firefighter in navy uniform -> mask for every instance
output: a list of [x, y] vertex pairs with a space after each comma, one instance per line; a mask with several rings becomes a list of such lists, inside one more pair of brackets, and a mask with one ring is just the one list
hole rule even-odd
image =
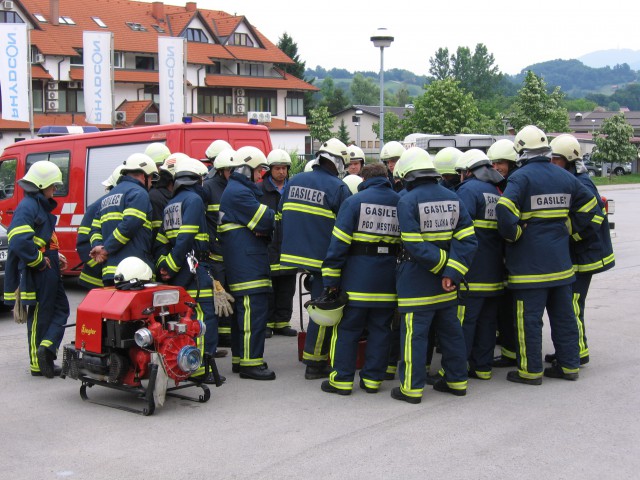
[[386, 168], [381, 162], [365, 166], [362, 172], [364, 182], [359, 185], [359, 192], [346, 200], [342, 205], [337, 217], [328, 251], [322, 269], [325, 296], [340, 289], [348, 295], [348, 304], [344, 309], [342, 318], [333, 331], [330, 351], [332, 371], [328, 379], [322, 383], [321, 388], [324, 392], [348, 395], [352, 391], [356, 367], [356, 359], [359, 341], [366, 329], [368, 333], [365, 364], [360, 372], [359, 387], [369, 393], [377, 393], [385, 376], [391, 337], [391, 324], [397, 304], [395, 285], [396, 258], [399, 251], [400, 237], [396, 206], [400, 197], [392, 189], [387, 177]]
[[401, 180], [394, 176], [394, 169], [397, 162], [405, 150], [404, 146], [400, 143], [396, 141], [390, 141], [392, 142], [385, 143], [381, 151], [380, 156], [381, 161], [387, 166], [388, 172], [388, 177], [393, 187], [394, 191], [399, 192], [404, 188]]
[[233, 150], [232, 146], [224, 140], [219, 139], [213, 141], [206, 150], [205, 153], [206, 158], [201, 160], [207, 167], [210, 172], [215, 170], [215, 161], [221, 152], [228, 150]]
[[[515, 313], [513, 297], [510, 289], [504, 288], [502, 296], [498, 303], [498, 321], [497, 325], [498, 335], [498, 341], [500, 345], [500, 355], [494, 358], [493, 367], [497, 368], [516, 367]], [[519, 167], [516, 164], [517, 156], [514, 147], [513, 141], [506, 139], [501, 139], [492, 144], [488, 150], [487, 155], [493, 166], [505, 179], [498, 185], [501, 195], [506, 187], [509, 176]], [[506, 270], [504, 270], [504, 283], [506, 288], [507, 282], [507, 277]]]
[[[215, 313], [228, 315], [232, 309], [228, 297], [224, 295], [214, 298], [214, 280], [211, 273], [211, 262], [209, 256], [209, 234], [205, 216], [205, 204], [202, 182], [208, 171], [204, 163], [192, 158], [179, 158], [175, 165], [174, 196], [164, 209], [163, 224], [157, 236], [154, 250], [157, 258], [156, 267], [157, 274], [162, 281], [183, 287], [196, 302], [196, 311], [197, 319], [204, 322], [206, 329], [204, 337], [197, 340], [205, 359], [210, 362], [215, 355], [217, 346], [217, 321]], [[204, 377], [204, 365], [194, 373], [193, 378], [200, 379], [205, 383], [214, 384], [216, 379], [212, 370]]]
[[269, 368], [263, 359], [268, 308], [268, 297], [271, 291], [268, 245], [273, 232], [275, 220], [275, 212], [259, 201], [261, 193], [257, 184], [267, 166], [267, 158], [257, 147], [246, 146], [240, 148], [234, 157], [234, 168], [220, 202], [220, 224], [218, 228], [226, 270], [226, 276], [231, 294], [235, 297], [236, 313], [236, 320], [232, 325], [232, 367], [242, 378], [260, 380], [274, 380], [276, 376], [275, 372]]
[[130, 256], [135, 256], [143, 260], [152, 268], [152, 209], [148, 193], [152, 180], [158, 176], [156, 166], [150, 157], [141, 153], [134, 153], [125, 160], [118, 183], [102, 200], [100, 208], [92, 222], [91, 235], [91, 257], [102, 265], [102, 278], [105, 286], [113, 285], [113, 276], [120, 261]]
[[391, 394], [392, 398], [416, 404], [421, 402], [426, 378], [425, 362], [428, 345], [427, 336], [431, 323], [435, 322], [436, 332], [440, 340], [444, 377], [437, 380], [433, 386], [434, 390], [461, 396], [466, 395], [467, 381], [466, 351], [463, 330], [457, 315], [458, 294], [457, 289], [468, 270], [477, 246], [473, 224], [464, 206], [455, 193], [436, 183], [439, 176], [428, 153], [421, 148], [413, 147], [405, 152], [396, 166], [399, 175], [406, 187], [407, 193], [400, 198], [397, 208], [403, 248], [396, 276], [398, 307], [402, 316], [401, 339], [400, 387], [393, 388]]
[[[346, 168], [347, 148], [339, 139], [332, 138], [321, 144], [311, 171], [298, 174], [292, 178], [284, 191], [279, 209], [281, 216], [283, 235], [280, 263], [284, 266], [304, 269], [312, 272], [311, 299], [319, 297], [323, 290], [323, 282], [321, 273], [322, 263], [325, 259], [336, 217], [343, 201], [351, 195], [348, 186], [338, 178]], [[331, 327], [321, 326], [309, 321], [303, 354], [303, 361], [306, 365], [305, 378], [310, 380], [328, 377], [331, 370], [327, 362], [332, 331]]]
[[[569, 236], [578, 234], [586, 238], [598, 229], [604, 218], [593, 194], [570, 173], [550, 163], [552, 153], [545, 133], [532, 124], [519, 131], [514, 141], [520, 168], [510, 176], [508, 184], [496, 207], [499, 232], [507, 242], [506, 259], [509, 286], [512, 290], [516, 305], [517, 356], [518, 370], [508, 372], [507, 380], [532, 385], [541, 385], [543, 376], [577, 381], [579, 374], [578, 328], [572, 304], [572, 286], [575, 276], [569, 249]], [[557, 362], [543, 372], [542, 353], [542, 318], [545, 308], [548, 314]]]
[[362, 149], [355, 145], [350, 145], [347, 147], [348, 157], [348, 161], [349, 163], [346, 170], [349, 175], [354, 175], [361, 176], [365, 163], [365, 155]]
[[445, 147], [436, 153], [433, 162], [436, 169], [441, 176], [440, 185], [453, 191], [460, 183], [460, 175], [456, 170], [456, 166], [457, 162], [463, 153], [455, 147]]
[[499, 191], [496, 186], [504, 179], [492, 166], [487, 154], [477, 149], [471, 149], [463, 153], [457, 163], [464, 179], [455, 191], [466, 208], [473, 222], [478, 247], [468, 272], [465, 277], [466, 282], [460, 285], [461, 297], [459, 312], [466, 343], [470, 377], [486, 380], [490, 379], [496, 339], [496, 331], [498, 300], [504, 291], [503, 278], [503, 241], [498, 231], [495, 209], [500, 196]]
[[[82, 270], [78, 282], [80, 286], [90, 289], [103, 287], [102, 274], [102, 267], [90, 256], [91, 244], [90, 240], [91, 226], [94, 218], [100, 207], [101, 202], [105, 195], [87, 207], [77, 233], [76, 247], [79, 257], [83, 263]], [[105, 188], [107, 194], [114, 188], [119, 179], [123, 165], [118, 165], [109, 177], [101, 183]]]
[[[567, 134], [562, 134], [551, 141], [550, 145], [552, 149], [552, 163], [572, 173], [595, 197], [604, 220], [597, 231], [588, 237], [573, 236], [570, 244], [576, 279], [572, 286], [575, 315], [578, 320], [578, 336], [580, 352], [580, 366], [589, 363], [589, 350], [585, 330], [584, 317], [585, 303], [591, 281], [592, 275], [614, 268], [615, 260], [611, 240], [609, 223], [604, 212], [604, 204], [583, 163], [579, 142], [574, 136]], [[545, 355], [545, 361], [552, 363], [557, 357], [553, 354]]]
[[181, 158], [190, 158], [185, 154], [177, 152], [167, 156], [164, 162], [158, 166], [158, 179], [152, 183], [152, 187], [149, 191], [149, 196], [152, 207], [152, 237], [154, 242], [158, 232], [162, 226], [163, 221], [164, 209], [169, 202], [173, 195], [173, 188], [174, 180], [173, 175], [176, 161]]
[[62, 184], [62, 175], [60, 170], [54, 163], [47, 161], [38, 161], [33, 164], [22, 179], [16, 183], [25, 190], [25, 196], [16, 209], [8, 230], [9, 245], [4, 287], [4, 302], [12, 306], [16, 300], [16, 290], [19, 286], [20, 301], [28, 308], [27, 319], [30, 366], [31, 375], [49, 378], [60, 375], [61, 369], [53, 363], [64, 334], [64, 328], [70, 312], [69, 305], [60, 274], [67, 267], [63, 257], [59, 257], [57, 241], [55, 232], [56, 216], [51, 213], [57, 204], [52, 198], [57, 184]]
[[[283, 267], [280, 263], [280, 253], [282, 241], [282, 233], [281, 222], [276, 222], [276, 227], [269, 248], [269, 260], [271, 272], [271, 278], [273, 291], [269, 298], [269, 315], [266, 332], [266, 338], [270, 338], [273, 334], [293, 337], [297, 336], [297, 331], [290, 326], [290, 322], [293, 311], [293, 298], [295, 294], [297, 269], [293, 267]], [[260, 201], [271, 209], [277, 211], [282, 195], [288, 182], [291, 159], [286, 150], [274, 149], [267, 157], [269, 170], [260, 184], [262, 194]]]
[[[218, 147], [224, 146], [225, 142], [221, 140], [215, 140], [207, 150], [207, 154], [215, 155], [212, 168], [208, 173], [203, 184], [206, 201], [206, 218], [209, 231], [210, 255], [215, 276], [223, 288], [228, 289], [225, 273], [222, 251], [217, 232], [219, 218], [220, 200], [227, 185], [231, 170], [233, 158], [236, 152], [231, 147], [218, 151]], [[231, 347], [231, 324], [233, 320], [232, 316], [218, 318], [218, 346]], [[217, 350], [217, 356], [223, 356], [227, 354], [227, 350]]]

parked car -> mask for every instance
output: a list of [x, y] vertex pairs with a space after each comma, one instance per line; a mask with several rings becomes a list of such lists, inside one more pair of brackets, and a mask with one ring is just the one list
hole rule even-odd
[[8, 251], [8, 241], [7, 232], [6, 228], [0, 225], [0, 311], [2, 307], [1, 303], [3, 299], [4, 293], [4, 285], [5, 269]]
[[600, 166], [589, 160], [586, 160], [583, 162], [588, 171], [589, 176], [593, 177], [596, 176], [601, 176], [602, 174], [602, 169]]
[[[604, 162], [607, 168], [607, 171], [611, 171], [612, 174], [620, 176], [620, 175], [631, 174], [632, 170], [632, 166], [631, 162], [620, 163], [616, 162], [612, 164], [608, 162]], [[584, 165], [590, 164], [600, 170], [595, 174], [600, 177], [602, 170], [602, 165], [596, 165], [591, 159], [591, 155], [587, 152], [583, 157]], [[588, 166], [590, 176], [594, 176], [591, 169]]]

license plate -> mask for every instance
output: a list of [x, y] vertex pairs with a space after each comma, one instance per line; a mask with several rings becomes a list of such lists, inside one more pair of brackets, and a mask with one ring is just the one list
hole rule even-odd
[[6, 250], [0, 250], [0, 261], [6, 261], [8, 252], [8, 250], [4, 249]]

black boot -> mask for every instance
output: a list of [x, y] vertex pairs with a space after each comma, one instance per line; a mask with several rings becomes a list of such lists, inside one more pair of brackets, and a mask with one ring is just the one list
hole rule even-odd
[[273, 335], [273, 329], [269, 327], [266, 327], [265, 332], [265, 338], [271, 338]]
[[443, 377], [439, 379], [433, 385], [433, 389], [440, 392], [444, 393], [448, 393], [452, 394], [456, 396], [466, 396], [466, 388], [460, 390], [451, 388]]
[[335, 387], [331, 385], [329, 380], [326, 380], [322, 382], [321, 386], [321, 390], [328, 393], [334, 393], [342, 396], [346, 396], [351, 395], [352, 391], [351, 389], [340, 389]]
[[274, 328], [273, 331], [273, 335], [278, 335], [282, 336], [293, 337], [297, 336], [297, 331], [289, 326], [285, 326], [287, 327], [278, 328]]
[[[36, 353], [41, 374], [47, 378], [53, 378], [56, 372], [54, 363], [55, 355], [50, 350], [43, 346], [39, 346]], [[60, 373], [58, 371], [58, 376]]]
[[404, 401], [411, 404], [417, 404], [421, 403], [422, 397], [414, 397], [408, 396], [402, 393], [400, 387], [394, 387], [391, 391], [391, 397], [397, 400]]
[[529, 385], [542, 385], [542, 378], [528, 379], [520, 376], [519, 371], [510, 371], [507, 376], [507, 380], [511, 382], [524, 384]]
[[545, 368], [544, 373], [545, 377], [561, 379], [572, 381], [578, 380], [579, 376], [579, 372], [571, 373], [565, 373], [562, 369], [557, 363], [553, 363], [552, 367]]
[[331, 372], [331, 367], [327, 364], [323, 364], [319, 365], [307, 365], [305, 372], [305, 379], [310, 380], [325, 378], [327, 378]]
[[508, 357], [502, 356], [498, 356], [500, 357], [495, 357], [491, 365], [495, 368], [502, 368], [513, 367], [517, 366], [517, 363], [515, 359], [512, 359]]
[[239, 374], [240, 378], [246, 379], [261, 380], [275, 380], [276, 376], [275, 372], [269, 369], [266, 365], [267, 364], [263, 364], [259, 366], [240, 366]]
[[367, 393], [372, 394], [378, 393], [379, 390], [376, 388], [370, 387], [366, 385], [364, 379], [361, 378], [359, 383], [359, 387]]

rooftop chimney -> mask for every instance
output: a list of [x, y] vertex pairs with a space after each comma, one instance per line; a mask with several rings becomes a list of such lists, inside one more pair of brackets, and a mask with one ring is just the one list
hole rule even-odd
[[59, 0], [50, 0], [50, 24], [53, 25], [59, 25]]
[[154, 1], [152, 4], [152, 16], [159, 22], [165, 21], [164, 20], [164, 6], [163, 2], [159, 1]]
[[197, 9], [197, 4], [198, 3], [189, 1], [190, 2], [186, 2], [185, 9], [188, 12], [195, 12]]

